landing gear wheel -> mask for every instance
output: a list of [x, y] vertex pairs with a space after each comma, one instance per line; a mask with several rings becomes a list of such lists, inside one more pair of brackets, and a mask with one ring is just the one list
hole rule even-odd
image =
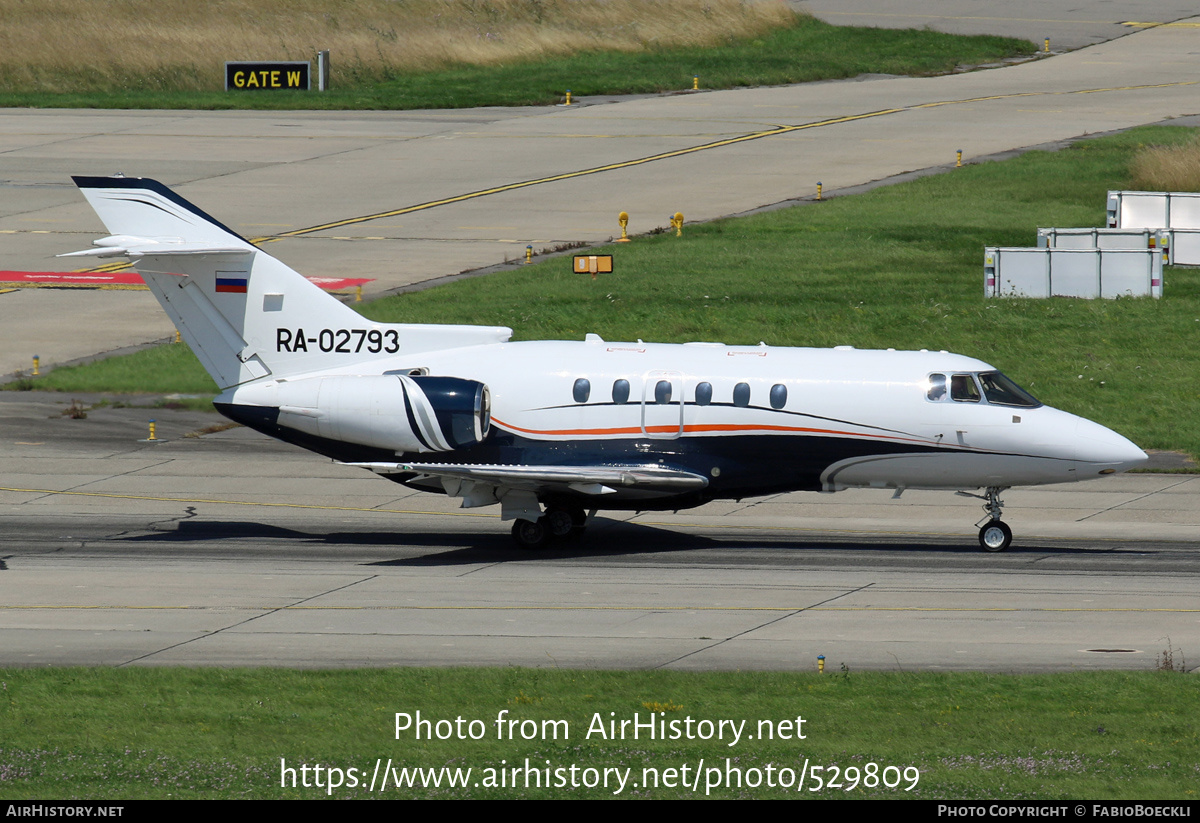
[[550, 535], [557, 539], [569, 536], [575, 526], [575, 518], [570, 510], [559, 508], [549, 508], [542, 519], [546, 525]]
[[1011, 544], [1013, 537], [1010, 527], [1001, 520], [993, 520], [982, 527], [979, 533], [979, 541], [982, 548], [989, 552], [1001, 552], [1006, 550]]
[[551, 536], [550, 531], [547, 527], [544, 518], [540, 518], [536, 521], [531, 521], [519, 519], [514, 522], [512, 529], [512, 536], [520, 548], [530, 550], [539, 550], [545, 547], [549, 541]]
[[587, 521], [587, 516], [583, 509], [577, 507], [552, 505], [548, 506], [542, 519], [546, 526], [552, 539], [568, 541], [579, 539], [583, 534]]

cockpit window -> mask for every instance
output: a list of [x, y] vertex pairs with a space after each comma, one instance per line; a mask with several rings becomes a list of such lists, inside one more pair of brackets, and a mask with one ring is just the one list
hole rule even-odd
[[947, 383], [945, 374], [936, 373], [929, 375], [929, 387], [927, 391], [927, 398], [931, 401], [941, 401], [946, 397], [947, 389]]
[[973, 376], [970, 374], [956, 374], [951, 377], [951, 396], [952, 400], [960, 402], [979, 402], [981, 398]]
[[1040, 407], [1042, 404], [1014, 382], [999, 372], [985, 372], [978, 376], [988, 403], [992, 404], [1030, 408]]
[[1043, 404], [1000, 372], [993, 371], [975, 374], [968, 373], [951, 375], [948, 379], [944, 373], [931, 373], [928, 377], [926, 396], [929, 401], [942, 402], [948, 398], [954, 401], [1035, 409]]

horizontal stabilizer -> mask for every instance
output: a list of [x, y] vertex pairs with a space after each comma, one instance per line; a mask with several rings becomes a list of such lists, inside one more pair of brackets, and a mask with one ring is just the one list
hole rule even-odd
[[122, 256], [137, 259], [145, 256], [170, 255], [196, 255], [211, 254], [234, 255], [249, 255], [256, 252], [252, 247], [226, 245], [209, 242], [187, 242], [183, 238], [171, 237], [150, 238], [125, 235], [115, 235], [92, 242], [98, 248], [56, 255], [59, 257], [93, 257], [102, 258]]

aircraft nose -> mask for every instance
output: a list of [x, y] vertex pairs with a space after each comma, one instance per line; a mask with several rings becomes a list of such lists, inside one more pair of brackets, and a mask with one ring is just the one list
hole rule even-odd
[[1128, 439], [1105, 427], [1085, 419], [1079, 419], [1076, 428], [1077, 453], [1076, 458], [1079, 468], [1080, 480], [1090, 476], [1105, 475], [1125, 471], [1140, 466], [1148, 460], [1146, 453]]

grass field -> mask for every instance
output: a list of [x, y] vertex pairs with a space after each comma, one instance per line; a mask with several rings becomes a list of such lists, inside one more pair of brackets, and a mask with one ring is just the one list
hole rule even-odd
[[[686, 227], [682, 239], [666, 233], [605, 250], [617, 255], [617, 273], [595, 282], [572, 274], [565, 258], [364, 305], [361, 312], [380, 321], [495, 324], [513, 326], [516, 339], [577, 339], [592, 331], [610, 340], [717, 340], [732, 344], [944, 349], [975, 356], [1001, 368], [1046, 403], [1094, 419], [1126, 435], [1145, 448], [1180, 450], [1200, 457], [1200, 397], [1195, 384], [1200, 355], [1193, 343], [1200, 323], [1200, 275], [1191, 270], [1169, 269], [1163, 300], [984, 300], [981, 293], [984, 245], [1034, 245], [1037, 226], [1103, 226], [1106, 190], [1128, 186], [1130, 161], [1149, 146], [1187, 145], [1194, 139], [1191, 129], [1158, 127], [1082, 142], [1060, 152], [1032, 152], [1005, 162], [984, 163], [863, 194], [746, 218]], [[216, 389], [184, 346], [168, 346], [79, 368], [58, 370], [36, 382], [39, 388], [76, 391], [211, 393]]]
[[[570, 89], [576, 95], [658, 92], [691, 88], [695, 74], [704, 89], [779, 84], [856, 76], [865, 73], [933, 74], [1034, 52], [1034, 44], [1005, 38], [956, 36], [929, 31], [901, 31], [835, 27], [790, 11], [782, 2], [726, 0], [389, 0], [226, 0], [215, 14], [208, 6], [171, 0], [156, 3], [153, 18], [139, 5], [118, 0], [53, 0], [43, 3], [0, 0], [0, 106], [135, 108], [405, 109], [555, 103]], [[312, 60], [318, 48], [331, 51], [331, 89], [326, 92], [224, 92], [224, 60]]]
[[399, 72], [431, 71], [465, 65], [491, 66], [599, 50], [634, 52], [657, 48], [702, 48], [760, 36], [790, 23], [795, 16], [784, 3], [723, 0], [404, 0], [225, 0], [215, 7], [174, 0], [156, 0], [150, 15], [144, 5], [116, 0], [0, 0], [0, 19], [7, 21], [0, 33], [0, 79], [9, 89], [54, 91], [109, 91], [133, 87], [164, 91], [218, 91], [224, 87], [224, 60], [312, 60], [317, 49], [328, 49], [343, 84], [355, 85], [387, 79]]
[[[134, 669], [29, 669], [0, 671], [0, 799], [287, 798], [327, 796], [324, 788], [280, 786], [284, 765], [296, 770], [296, 784], [303, 784], [302, 766], [343, 769], [338, 798], [364, 797], [378, 758], [395, 769], [472, 769], [467, 788], [436, 787], [428, 776], [411, 787], [387, 790], [382, 797], [465, 798], [614, 797], [614, 787], [571, 788], [569, 767], [631, 770], [622, 797], [705, 797], [705, 783], [741, 769], [742, 786], [716, 786], [710, 794], [731, 799], [776, 797], [966, 799], [1194, 799], [1200, 753], [1200, 723], [1195, 712], [1200, 682], [1172, 671], [1037, 676], [832, 672], [826, 674], [637, 672], [495, 669], [402, 669], [355, 671]], [[677, 721], [677, 739], [614, 739], [598, 734], [596, 722], [633, 720]], [[567, 784], [538, 788], [487, 787], [487, 768], [524, 766], [525, 761]], [[741, 739], [698, 740], [685, 737], [689, 716], [696, 735], [700, 721], [746, 721]], [[413, 727], [396, 732], [396, 712], [415, 718], [418, 711], [451, 739], [416, 739]], [[807, 761], [809, 776], [802, 791], [768, 786], [768, 776], [793, 783]], [[675, 787], [645, 788], [646, 769], [657, 770], [661, 782], [675, 768]], [[694, 776], [702, 768], [698, 791], [677, 786], [686, 765]], [[495, 720], [506, 711], [505, 719], [524, 723], [499, 740]], [[838, 779], [843, 787], [811, 792], [818, 764], [824, 781]]]

